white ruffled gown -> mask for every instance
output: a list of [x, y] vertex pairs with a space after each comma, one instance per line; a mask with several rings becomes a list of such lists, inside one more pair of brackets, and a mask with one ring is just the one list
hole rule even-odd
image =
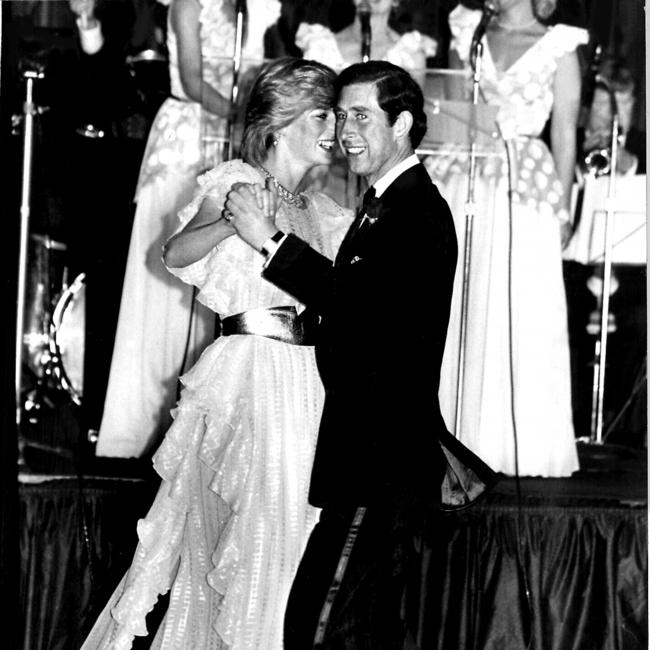
[[[346, 60], [343, 56], [335, 35], [328, 27], [317, 23], [301, 23], [297, 30], [295, 40], [296, 44], [302, 51], [305, 58], [319, 61], [338, 71], [361, 60], [360, 54], [358, 60]], [[434, 39], [416, 30], [402, 34], [392, 47], [385, 54], [384, 59], [409, 71], [420, 72], [426, 68], [426, 58], [436, 55], [437, 44]]]
[[[308, 505], [307, 494], [324, 395], [312, 347], [293, 345], [254, 335], [231, 335], [218, 338], [203, 353], [194, 367], [182, 377], [184, 388], [170, 428], [154, 458], [154, 465], [163, 480], [151, 510], [138, 524], [139, 543], [132, 564], [83, 646], [84, 650], [130, 648], [134, 635], [146, 635], [145, 617], [160, 595], [171, 589], [169, 609], [152, 646], [171, 650], [228, 649], [235, 650], [281, 650], [285, 603], [306, 542], [318, 516], [318, 510]], [[199, 288], [198, 300], [224, 317], [251, 309], [301, 304], [261, 277], [263, 256], [232, 235], [195, 264], [172, 272]], [[309, 192], [307, 210], [281, 204], [276, 223], [284, 232], [293, 232], [332, 259], [353, 217], [324, 195]], [[233, 181], [264, 182], [262, 174], [239, 160], [222, 164], [199, 179], [201, 190], [180, 216], [184, 224], [193, 216], [206, 192], [224, 199]]]
[[[562, 206], [562, 189], [550, 151], [538, 137], [548, 119], [553, 102], [553, 79], [559, 58], [587, 40], [586, 30], [559, 24], [551, 28], [505, 72], [497, 72], [485, 42], [481, 89], [487, 102], [498, 107], [498, 121], [511, 155], [513, 188], [512, 215], [512, 247], [509, 243], [509, 224], [507, 167], [498, 156], [478, 160], [476, 179], [465, 366], [460, 429], [455, 431], [459, 339], [468, 169], [467, 156], [430, 156], [424, 163], [452, 210], [461, 253], [455, 280], [451, 317], [441, 374], [440, 403], [448, 428], [496, 471], [531, 476], [566, 477], [579, 468], [572, 419], [569, 348], [565, 293], [562, 272], [560, 225], [570, 217]], [[450, 15], [452, 45], [467, 64], [471, 40], [482, 13], [459, 6]]]
[[[181, 85], [177, 54], [177, 38], [170, 20], [167, 34], [171, 95], [161, 106], [152, 125], [142, 163], [136, 194], [137, 205], [133, 224], [107, 390], [96, 450], [98, 456], [139, 457], [154, 447], [171, 422], [170, 412], [176, 402], [178, 375], [192, 365], [206, 345], [214, 339], [214, 314], [193, 300], [193, 289], [168, 273], [161, 261], [161, 247], [178, 226], [178, 211], [190, 201], [196, 186], [197, 175], [223, 161], [227, 121], [208, 113], [197, 103], [187, 98]], [[225, 96], [230, 97], [235, 33], [233, 5], [226, 0], [201, 0], [200, 32], [204, 79]], [[252, 14], [244, 55], [251, 60], [261, 60], [263, 55], [263, 31], [279, 17], [280, 3], [276, 0], [248, 0]]]

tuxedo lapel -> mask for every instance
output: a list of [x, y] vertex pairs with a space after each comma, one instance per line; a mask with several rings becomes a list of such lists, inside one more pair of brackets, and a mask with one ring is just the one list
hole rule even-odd
[[370, 187], [364, 195], [363, 205], [357, 211], [356, 217], [345, 236], [339, 250], [339, 254], [337, 257], [337, 263], [345, 263], [350, 261], [349, 249], [352, 242], [358, 239], [362, 232], [368, 228], [375, 221], [379, 214], [380, 210], [380, 199], [375, 198], [375, 194], [374, 187]]
[[358, 214], [345, 235], [335, 259], [335, 265], [345, 264], [349, 262], [351, 258], [349, 254], [350, 245], [359, 226], [362, 215]]

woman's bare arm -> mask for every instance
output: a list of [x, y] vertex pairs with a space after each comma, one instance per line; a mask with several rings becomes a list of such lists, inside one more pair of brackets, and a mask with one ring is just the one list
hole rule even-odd
[[569, 209], [576, 162], [576, 132], [580, 105], [581, 83], [580, 69], [576, 52], [571, 52], [563, 57], [559, 62], [554, 81], [554, 101], [551, 119], [551, 148], [557, 171], [564, 193], [565, 208]]
[[180, 77], [184, 92], [191, 99], [199, 103], [209, 112], [224, 118], [228, 117], [230, 110], [230, 100], [224, 97], [214, 88], [204, 81], [202, 73], [203, 66], [208, 64], [202, 59], [199, 20], [201, 7], [198, 0], [173, 0], [170, 8], [172, 25], [177, 37], [178, 56]]
[[164, 254], [164, 260], [166, 265], [171, 268], [180, 268], [190, 265], [203, 257], [227, 237], [235, 233], [234, 228], [222, 216], [223, 203], [208, 195], [204, 199], [198, 212], [182, 231], [171, 237], [165, 245]]

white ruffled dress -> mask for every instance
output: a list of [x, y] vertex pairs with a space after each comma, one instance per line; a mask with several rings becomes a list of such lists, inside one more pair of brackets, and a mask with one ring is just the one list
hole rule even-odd
[[[292, 580], [319, 511], [307, 503], [308, 486], [324, 395], [312, 347], [293, 345], [254, 335], [231, 335], [218, 338], [203, 353], [196, 365], [182, 377], [184, 388], [172, 424], [154, 458], [154, 465], [163, 480], [151, 510], [138, 524], [139, 543], [132, 564], [83, 646], [84, 650], [100, 648], [115, 650], [130, 648], [134, 636], [146, 635], [145, 618], [160, 595], [171, 589], [169, 609], [152, 647], [173, 650], [223, 649], [240, 650], [281, 650], [284, 610]], [[172, 272], [199, 289], [198, 300], [224, 317], [251, 309], [290, 305], [303, 308], [297, 301], [261, 277], [263, 256], [232, 235], [194, 264]], [[281, 230], [294, 233], [332, 259], [353, 216], [323, 195], [308, 192], [306, 210], [282, 203], [276, 221]], [[233, 182], [264, 182], [263, 174], [237, 159], [221, 165], [201, 177], [199, 194], [180, 214], [183, 224], [192, 219], [206, 193], [223, 200]]]
[[[302, 50], [305, 58], [319, 61], [338, 71], [356, 61], [345, 61], [340, 49], [335, 34], [328, 28], [321, 24], [301, 23], [298, 28], [295, 39], [296, 45]], [[422, 71], [426, 66], [426, 58], [436, 55], [437, 44], [434, 39], [415, 30], [402, 34], [397, 41], [386, 53], [384, 59], [409, 71]]]

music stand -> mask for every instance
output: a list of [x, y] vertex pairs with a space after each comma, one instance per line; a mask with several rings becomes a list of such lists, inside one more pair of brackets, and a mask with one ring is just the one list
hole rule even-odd
[[610, 330], [609, 321], [609, 297], [612, 292], [613, 264], [645, 265], [647, 260], [646, 227], [646, 175], [640, 175], [615, 177], [616, 194], [612, 194], [612, 178], [608, 176], [587, 176], [578, 226], [563, 255], [564, 259], [587, 265], [601, 264], [603, 268], [603, 278], [598, 299], [598, 305], [601, 313], [599, 326], [594, 333], [598, 335], [595, 345], [594, 358], [594, 375], [592, 389], [591, 435], [578, 441], [602, 446], [605, 441], [603, 412], [606, 370], [607, 337]]
[[474, 202], [474, 188], [475, 162], [477, 157], [503, 155], [503, 147], [500, 140], [497, 119], [498, 107], [486, 104], [454, 100], [433, 99], [424, 101], [428, 120], [428, 137], [417, 151], [423, 155], [458, 155], [466, 153], [469, 157], [468, 191], [465, 206], [465, 239], [464, 243], [460, 329], [458, 352], [458, 367], [455, 414], [455, 436], [460, 432], [464, 386], [465, 355], [469, 298], [469, 282], [471, 271], [473, 220], [476, 213], [476, 206]]
[[[612, 264], [645, 265], [647, 258], [646, 205], [646, 174], [637, 174], [630, 176], [619, 176], [616, 181], [617, 193], [614, 208], [615, 218], [613, 226], [612, 249]], [[608, 204], [609, 180], [607, 176], [596, 177], [587, 174], [585, 182], [577, 228], [563, 253], [563, 259], [577, 262], [583, 265], [599, 264], [604, 262], [605, 248], [605, 221]]]

